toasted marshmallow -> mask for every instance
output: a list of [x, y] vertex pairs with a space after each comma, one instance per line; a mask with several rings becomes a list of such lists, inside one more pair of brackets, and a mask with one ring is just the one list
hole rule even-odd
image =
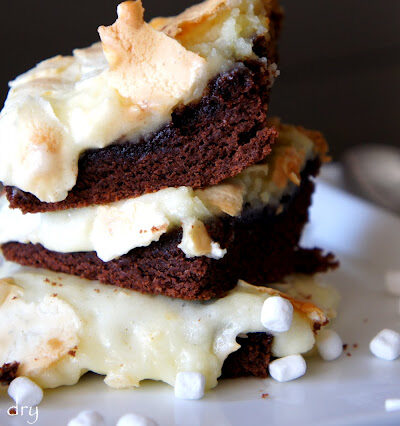
[[11, 398], [15, 401], [17, 405], [31, 407], [39, 405], [42, 400], [43, 396], [43, 389], [27, 377], [20, 376], [13, 380], [10, 384], [8, 389], [8, 393]]
[[72, 419], [68, 422], [68, 426], [103, 426], [105, 425], [104, 418], [98, 412], [91, 410], [86, 410], [79, 413], [76, 417]]
[[329, 329], [322, 329], [318, 335], [316, 342], [319, 353], [322, 359], [326, 361], [331, 361], [337, 359], [342, 354], [343, 350], [343, 344], [342, 340], [338, 334], [334, 331]]
[[290, 355], [285, 357], [277, 359], [270, 363], [269, 368], [269, 372], [272, 378], [280, 382], [284, 382], [293, 380], [298, 378], [304, 375], [306, 371], [307, 367], [304, 358], [300, 355]]
[[370, 342], [370, 351], [377, 357], [390, 361], [394, 360], [400, 356], [400, 334], [393, 330], [388, 329], [384, 329], [379, 332]]
[[158, 425], [153, 419], [133, 413], [131, 413], [123, 416], [119, 419], [116, 425], [117, 426], [156, 426]]
[[393, 399], [386, 399], [385, 402], [385, 410], [388, 411], [395, 411], [400, 410], [400, 398], [397, 398]]
[[185, 254], [189, 258], [199, 256], [205, 256], [216, 259], [221, 259], [226, 254], [227, 250], [220, 247], [219, 243], [213, 242], [209, 235], [203, 222], [196, 219], [191, 218], [183, 221], [183, 235], [181, 243], [178, 246]]
[[386, 289], [389, 293], [393, 295], [400, 296], [400, 271], [398, 270], [394, 270], [390, 271], [385, 272], [385, 285]]
[[176, 377], [175, 386], [175, 397], [182, 399], [200, 399], [204, 396], [205, 384], [205, 378], [203, 374], [196, 372], [179, 372]]
[[282, 297], [278, 296], [274, 296], [265, 300], [262, 308], [261, 315], [261, 323], [265, 328], [273, 333], [280, 333], [285, 332], [289, 330], [291, 326], [293, 317], [293, 307], [290, 301]]

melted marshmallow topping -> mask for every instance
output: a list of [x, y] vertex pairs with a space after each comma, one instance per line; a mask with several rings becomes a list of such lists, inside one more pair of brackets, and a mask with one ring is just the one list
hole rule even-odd
[[201, 190], [194, 190], [189, 187], [169, 188], [145, 195], [108, 204], [60, 211], [30, 214], [23, 214], [17, 209], [11, 209], [4, 194], [0, 199], [0, 243], [15, 241], [23, 243], [39, 243], [50, 250], [61, 252], [95, 251], [100, 259], [108, 261], [125, 254], [134, 248], [148, 245], [158, 240], [163, 234], [179, 227], [183, 227], [183, 238], [179, 246], [187, 257], [208, 256], [217, 259], [223, 257], [226, 251], [210, 239], [204, 225], [205, 222], [222, 215], [239, 216], [246, 204], [255, 209], [268, 204], [277, 205], [283, 195], [291, 192], [300, 182], [300, 173], [308, 159], [319, 155], [318, 147], [307, 135], [294, 126], [280, 125], [280, 136], [272, 152], [263, 163], [251, 166], [235, 177], [224, 182]]
[[76, 183], [79, 155], [87, 149], [104, 147], [112, 143], [135, 140], [170, 121], [172, 110], [180, 103], [186, 104], [200, 97], [208, 81], [217, 74], [229, 69], [235, 61], [256, 57], [252, 50], [253, 38], [259, 35], [269, 36], [266, 8], [271, 0], [209, 0], [173, 18], [162, 18], [169, 23], [163, 28], [158, 28], [157, 20], [151, 25], [144, 22], [142, 5], [139, 0], [124, 2], [118, 6], [118, 19], [112, 26], [99, 28], [101, 42], [88, 48], [75, 50], [72, 56], [58, 56], [40, 63], [34, 68], [10, 83], [10, 92], [0, 116], [0, 180], [5, 185], [15, 186], [34, 195], [44, 202], [56, 202], [65, 199], [68, 192]]
[[263, 302], [268, 297], [279, 294], [290, 299], [294, 307], [293, 323], [289, 331], [274, 336], [272, 350], [274, 357], [308, 352], [315, 343], [314, 326], [326, 323], [327, 315], [313, 304], [323, 294], [325, 304], [329, 304], [331, 310], [335, 309], [337, 296], [333, 289], [316, 284], [311, 278], [303, 279], [303, 291], [306, 285], [308, 300], [296, 299], [269, 288], [257, 287], [241, 282], [224, 298], [207, 302], [184, 301], [163, 296], [152, 296], [109, 286], [67, 275], [20, 267], [16, 269], [14, 265], [7, 263], [0, 268], [0, 276], [7, 276], [10, 265], [14, 269], [12, 278], [0, 278], [0, 364], [16, 361], [20, 363], [18, 374], [28, 376], [44, 388], [75, 384], [85, 372], [92, 371], [106, 376], [105, 383], [112, 387], [119, 388], [138, 386], [143, 379], [161, 380], [173, 386], [177, 372], [194, 371], [204, 374], [207, 388], [214, 387], [221, 372], [222, 364], [229, 354], [240, 348], [235, 337], [251, 332], [265, 332], [260, 319]]

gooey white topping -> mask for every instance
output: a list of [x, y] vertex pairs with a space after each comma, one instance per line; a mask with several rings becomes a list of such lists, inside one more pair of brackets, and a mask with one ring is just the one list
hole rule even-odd
[[[264, 300], [272, 295], [268, 289], [252, 286], [242, 282], [224, 298], [207, 302], [184, 301], [161, 296], [152, 296], [104, 285], [70, 276], [21, 267], [14, 274], [13, 279], [0, 279], [0, 321], [3, 325], [0, 329], [0, 364], [15, 361], [20, 361], [19, 373], [33, 380], [43, 388], [74, 384], [88, 370], [105, 375], [105, 382], [112, 387], [120, 388], [138, 386], [143, 379], [161, 380], [173, 386], [178, 372], [193, 371], [204, 375], [206, 389], [215, 386], [220, 375], [222, 364], [229, 354], [239, 348], [236, 338], [239, 334], [266, 331], [259, 320]], [[274, 337], [272, 349], [273, 355], [278, 357], [307, 352], [313, 347], [315, 340], [311, 318], [315, 311], [304, 313], [296, 308], [291, 329]], [[310, 280], [308, 288], [311, 295], [318, 286]], [[5, 275], [10, 264], [6, 263], [0, 269], [0, 274]]]

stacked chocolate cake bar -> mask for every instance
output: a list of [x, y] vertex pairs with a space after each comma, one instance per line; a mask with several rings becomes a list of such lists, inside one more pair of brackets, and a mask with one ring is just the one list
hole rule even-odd
[[[270, 358], [308, 352], [314, 344], [315, 333], [333, 316], [334, 293], [318, 287], [311, 275], [338, 266], [333, 256], [318, 249], [301, 249], [299, 242], [308, 214], [315, 177], [328, 152], [323, 135], [267, 117], [270, 92], [277, 74], [277, 40], [283, 13], [275, 0], [208, 0], [173, 17], [144, 22], [141, 1], [129, 1], [118, 5], [118, 19], [112, 26], [99, 28], [101, 42], [74, 52], [73, 56], [51, 58], [14, 80], [0, 118], [0, 178], [5, 188], [0, 201], [0, 241], [5, 259], [0, 286], [3, 295], [0, 315], [9, 318], [1, 333], [0, 364], [13, 366], [15, 375], [27, 375], [45, 388], [74, 383], [88, 370], [106, 375], [105, 382], [114, 387], [137, 386], [142, 379], [162, 380], [174, 386], [178, 373], [193, 372], [203, 376], [206, 388], [215, 386], [218, 376], [267, 375]], [[265, 301], [273, 296], [289, 301], [294, 310], [290, 328], [279, 333], [265, 326]], [[21, 265], [8, 277], [11, 262]]]

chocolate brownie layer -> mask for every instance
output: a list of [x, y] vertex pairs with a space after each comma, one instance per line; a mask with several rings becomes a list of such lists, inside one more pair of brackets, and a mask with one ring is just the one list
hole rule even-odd
[[270, 151], [277, 134], [274, 129], [266, 126], [266, 107], [269, 91], [269, 81], [268, 72], [264, 63], [260, 61], [248, 61], [244, 63], [237, 63], [231, 70], [220, 75], [210, 82], [200, 101], [179, 107], [173, 112], [171, 121], [159, 131], [136, 143], [130, 142], [112, 145], [101, 149], [86, 151], [79, 160], [77, 183], [64, 201], [53, 203], [43, 203], [33, 195], [22, 191], [14, 187], [6, 187], [7, 197], [12, 208], [19, 208], [24, 212], [43, 212], [108, 203], [169, 187], [189, 186], [193, 188], [198, 188], [217, 184], [225, 179], [236, 175], [247, 167], [264, 159]]
[[240, 349], [230, 354], [224, 362], [222, 370], [221, 378], [230, 378], [246, 376], [254, 376], [264, 378], [268, 376], [268, 367], [271, 358], [272, 336], [265, 333], [249, 333], [246, 338], [237, 337], [236, 341], [241, 345]]
[[207, 224], [207, 228], [210, 236], [228, 250], [226, 255], [220, 260], [203, 257], [186, 258], [184, 254], [178, 247], [182, 237], [181, 229], [164, 235], [150, 246], [133, 249], [127, 254], [109, 262], [100, 261], [95, 252], [62, 253], [50, 251], [38, 244], [24, 244], [13, 242], [6, 243], [2, 247], [5, 259], [25, 265], [43, 268], [66, 273], [151, 294], [160, 294], [188, 300], [205, 300], [222, 296], [236, 285], [238, 278], [260, 285], [278, 281], [287, 275], [295, 272], [306, 273], [321, 272], [338, 265], [332, 255], [323, 255], [319, 249], [308, 250], [300, 248], [298, 244], [303, 227], [308, 219], [308, 211], [314, 186], [311, 177], [317, 173], [319, 166], [319, 159], [308, 163], [302, 174], [302, 184], [294, 195], [282, 201], [284, 211], [277, 215], [276, 208], [267, 207], [256, 212], [251, 212], [239, 218], [223, 217]]

